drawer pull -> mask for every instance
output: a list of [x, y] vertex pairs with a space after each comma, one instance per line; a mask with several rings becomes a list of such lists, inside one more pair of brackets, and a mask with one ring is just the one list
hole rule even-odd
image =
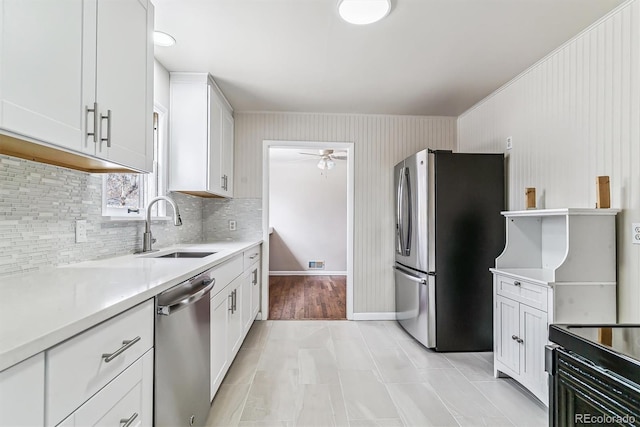
[[108, 363], [117, 357], [125, 351], [131, 347], [141, 339], [141, 338], [142, 337], [138, 336], [131, 340], [125, 340], [122, 342], [123, 346], [114, 352], [112, 353], [104, 354], [103, 353], [102, 358], [104, 358], [105, 362]]
[[253, 255], [249, 256], [249, 259], [253, 260], [254, 259], [260, 254], [258, 253], [254, 253]]
[[517, 281], [514, 281], [514, 286], [519, 286], [517, 287], [521, 286], [521, 282]]
[[131, 426], [134, 420], [138, 417], [138, 413], [133, 413], [133, 415], [127, 419], [122, 419], [120, 420], [120, 424], [123, 424], [122, 427], [127, 427]]

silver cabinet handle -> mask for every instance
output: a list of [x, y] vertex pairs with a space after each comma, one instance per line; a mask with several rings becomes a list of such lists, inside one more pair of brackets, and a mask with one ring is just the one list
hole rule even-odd
[[253, 276], [252, 283], [254, 286], [257, 285], [258, 279], [257, 280], [258, 274], [257, 276], [258, 270], [257, 268], [253, 270], [252, 274]]
[[229, 294], [228, 298], [230, 299], [229, 306], [228, 310], [233, 314], [234, 310], [233, 301], [233, 296], [235, 291], [233, 291]]
[[521, 286], [521, 282], [517, 281], [514, 281], [514, 286], [519, 286], [517, 287]]
[[120, 424], [123, 424], [122, 427], [127, 427], [131, 426], [134, 420], [138, 417], [138, 413], [133, 413], [132, 416], [127, 419], [122, 419], [120, 420]]
[[105, 138], [100, 138], [101, 142], [105, 142], [107, 143], [107, 147], [111, 147], [111, 122], [112, 124], [111, 115], [111, 110], [109, 109], [106, 116], [102, 115], [99, 116], [102, 120], [106, 119], [107, 121], [107, 137]]
[[112, 353], [106, 353], [101, 356], [107, 364], [108, 363], [113, 360], [120, 355], [125, 351], [141, 340], [140, 335], [131, 340], [126, 340], [122, 341], [123, 346], [114, 352]]
[[512, 335], [512, 340], [516, 340], [519, 338], [515, 335]]
[[516, 341], [520, 344], [524, 343], [523, 342], [523, 339], [519, 338], [517, 338]]
[[258, 253], [254, 253], [253, 255], [249, 256], [249, 259], [253, 260], [254, 259], [260, 254]]
[[87, 136], [89, 136], [93, 137], [93, 142], [97, 144], [97, 130], [99, 125], [98, 120], [98, 105], [95, 101], [93, 104], [93, 108], [86, 107], [87, 117], [89, 113], [93, 113], [93, 119], [94, 117], [93, 123], [93, 132], [87, 132]]
[[237, 289], [233, 291], [233, 313], [234, 311], [234, 314], [237, 309]]

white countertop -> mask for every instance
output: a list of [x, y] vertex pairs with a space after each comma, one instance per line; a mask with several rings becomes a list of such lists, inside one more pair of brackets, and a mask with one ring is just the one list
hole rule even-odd
[[[155, 253], [125, 256], [44, 269], [37, 272], [14, 276], [0, 279], [0, 371], [20, 362], [142, 302], [173, 286], [246, 250], [261, 243], [261, 241], [246, 241], [180, 245], [164, 248]], [[150, 256], [172, 252], [178, 249], [210, 251], [218, 253], [203, 258], [159, 259]]]

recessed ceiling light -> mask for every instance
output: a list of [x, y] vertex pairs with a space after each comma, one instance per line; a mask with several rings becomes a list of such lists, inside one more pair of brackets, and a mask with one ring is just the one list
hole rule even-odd
[[154, 44], [157, 46], [167, 47], [172, 46], [176, 44], [176, 40], [170, 35], [166, 33], [159, 31], [154, 31]]
[[341, 17], [346, 21], [353, 24], [360, 25], [370, 24], [378, 21], [384, 18], [390, 12], [391, 6], [390, 0], [339, 0], [338, 5], [338, 10]]

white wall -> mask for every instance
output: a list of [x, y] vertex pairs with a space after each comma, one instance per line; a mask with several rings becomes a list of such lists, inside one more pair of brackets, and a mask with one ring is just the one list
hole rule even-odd
[[508, 154], [508, 209], [524, 209], [524, 187], [537, 187], [538, 207], [596, 207], [595, 178], [599, 175], [610, 175], [612, 207], [623, 209], [618, 218], [618, 283], [619, 322], [640, 322], [640, 245], [631, 245], [631, 223], [640, 221], [640, 2], [636, 0], [625, 4], [532, 67], [458, 118], [458, 149], [462, 152], [480, 151], [491, 152], [504, 150], [506, 137], [512, 136], [514, 148]]
[[[326, 172], [317, 168], [318, 157], [299, 154], [299, 151], [317, 153], [317, 150], [304, 150], [293, 148], [270, 148], [269, 203], [269, 216], [274, 232], [270, 237], [270, 271], [275, 272], [299, 272], [308, 270], [309, 261], [325, 261], [325, 272], [347, 273], [347, 160], [336, 160], [334, 168]], [[310, 270], [321, 274], [324, 270]]]
[[395, 163], [424, 148], [453, 149], [455, 142], [456, 119], [452, 117], [398, 116], [337, 114], [286, 113], [234, 113], [235, 132], [234, 198], [262, 198], [262, 152], [263, 140], [354, 142], [354, 194], [354, 313], [389, 313], [395, 310], [393, 274], [394, 252], [393, 185], [392, 170]]
[[154, 102], [161, 105], [168, 110], [170, 106], [170, 82], [169, 84], [170, 75], [166, 68], [156, 60], [154, 60]]

